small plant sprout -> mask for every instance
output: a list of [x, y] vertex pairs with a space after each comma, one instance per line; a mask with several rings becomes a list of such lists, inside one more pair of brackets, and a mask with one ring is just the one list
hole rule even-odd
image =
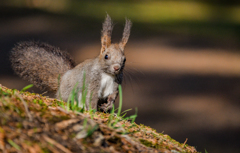
[[[68, 111], [71, 110], [83, 113], [85, 110], [86, 106], [86, 102], [88, 90], [88, 87], [85, 81], [86, 79], [85, 80], [86, 76], [84, 71], [83, 82], [83, 84], [81, 88], [78, 87], [78, 84], [80, 83], [77, 82], [72, 90], [72, 91], [68, 98], [67, 105], [67, 109]], [[82, 90], [81, 93], [81, 100], [80, 102], [78, 98], [79, 96], [78, 94], [80, 90]], [[91, 103], [89, 105], [89, 111], [91, 112], [95, 112], [96, 110], [95, 111], [91, 109]], [[92, 93], [91, 93], [89, 101], [91, 102], [92, 96]]]
[[86, 74], [84, 71], [83, 78], [82, 92], [81, 95], [82, 93], [81, 102], [82, 108], [81, 112], [84, 112], [85, 110], [86, 105], [87, 93], [87, 88], [85, 80], [86, 82]]
[[61, 77], [59, 73], [58, 77], [58, 81], [59, 95], [60, 101], [57, 102], [59, 106], [63, 108], [64, 109], [65, 108], [65, 104], [63, 100], [62, 99], [62, 98], [59, 86], [60, 86], [60, 83]]
[[79, 89], [77, 89], [77, 87], [78, 83], [76, 83], [68, 99], [67, 104], [67, 110], [70, 111], [68, 110], [73, 110], [73, 111], [77, 109], [78, 105], [78, 101], [77, 94]]
[[[122, 89], [120, 84], [119, 87], [119, 107], [115, 110], [114, 108], [114, 104], [113, 107], [110, 113], [108, 120], [108, 125], [113, 128], [121, 128], [119, 127], [115, 127], [116, 124], [121, 120], [131, 120], [131, 123], [135, 123], [134, 122], [137, 116], [137, 107], [135, 110], [135, 114], [128, 117], [124, 118], [127, 113], [125, 112], [132, 110], [130, 109], [126, 110], [121, 113], [122, 107]], [[114, 118], [115, 115], [115, 113], [113, 113], [117, 110], [118, 110], [117, 117]], [[124, 127], [124, 125], [120, 126], [123, 127]], [[122, 116], [120, 115], [123, 114]], [[114, 122], [113, 120], [114, 119]]]
[[114, 115], [114, 104], [113, 106], [108, 119], [108, 126], [112, 127], [112, 123]]
[[[123, 114], [121, 117], [125, 120], [127, 120], [131, 119], [132, 120], [131, 123], [135, 123], [134, 122], [137, 116], [137, 108], [135, 108], [135, 114], [125, 118], [124, 117], [126, 114], [127, 111], [132, 110], [130, 109], [126, 110], [121, 113], [122, 105], [122, 89], [120, 84], [119, 86], [119, 105], [118, 112], [117, 116], [120, 117], [121, 114]], [[124, 114], [122, 113], [126, 113]]]
[[125, 118], [123, 119], [127, 120], [131, 119], [131, 123], [133, 124], [134, 123], [137, 116], [137, 108], [135, 108], [135, 114]]
[[26, 86], [20, 91], [23, 92], [33, 87], [33, 84], [31, 84]]

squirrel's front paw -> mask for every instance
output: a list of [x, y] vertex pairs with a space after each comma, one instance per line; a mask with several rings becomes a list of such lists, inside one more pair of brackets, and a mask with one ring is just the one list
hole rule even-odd
[[107, 103], [104, 103], [99, 106], [99, 108], [101, 108], [104, 112], [108, 112], [107, 111], [112, 109], [114, 101], [113, 99], [109, 98]]

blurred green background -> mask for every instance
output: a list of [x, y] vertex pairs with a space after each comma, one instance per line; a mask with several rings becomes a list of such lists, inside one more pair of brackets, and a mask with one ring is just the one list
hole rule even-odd
[[[169, 135], [173, 138], [183, 143], [188, 137], [188, 144], [195, 146], [198, 151], [219, 152], [240, 152], [239, 142], [240, 130], [240, 34], [240, 2], [223, 0], [196, 1], [190, 0], [163, 1], [141, 0], [124, 0], [120, 1], [94, 0], [83, 1], [75, 0], [2, 0], [0, 6], [0, 83], [10, 88], [20, 89], [29, 83], [14, 75], [8, 58], [12, 47], [19, 41], [32, 40], [47, 42], [69, 52], [78, 63], [86, 59], [96, 57], [100, 50], [100, 35], [102, 23], [107, 12], [114, 21], [113, 41], [117, 42], [121, 39], [125, 17], [129, 18], [133, 23], [130, 39], [126, 47], [126, 55], [127, 59], [126, 70], [123, 86], [123, 109], [138, 108], [138, 117], [136, 122], [145, 124]], [[34, 92], [43, 92], [33, 88]]]

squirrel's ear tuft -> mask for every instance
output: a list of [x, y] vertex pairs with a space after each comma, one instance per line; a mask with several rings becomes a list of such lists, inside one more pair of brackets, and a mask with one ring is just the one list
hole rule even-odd
[[125, 28], [124, 26], [123, 36], [121, 42], [120, 41], [119, 45], [122, 51], [123, 49], [124, 51], [125, 46], [128, 41], [130, 35], [131, 25], [132, 27], [132, 22], [128, 19], [126, 19]]
[[101, 55], [107, 47], [111, 45], [111, 36], [113, 28], [113, 25], [110, 17], [107, 13], [107, 16], [103, 24], [103, 26], [101, 38], [102, 47], [101, 50]]

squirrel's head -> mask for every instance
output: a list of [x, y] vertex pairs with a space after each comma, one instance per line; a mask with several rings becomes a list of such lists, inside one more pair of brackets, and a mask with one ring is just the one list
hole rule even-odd
[[124, 28], [122, 40], [117, 44], [112, 44], [111, 41], [111, 36], [113, 28], [113, 24], [109, 15], [107, 13], [107, 16], [103, 24], [102, 34], [101, 39], [101, 46], [102, 44], [100, 55], [99, 57], [102, 62], [104, 72], [114, 75], [118, 74], [123, 70], [125, 63], [126, 59], [124, 54], [124, 50], [125, 46], [128, 41], [130, 35], [130, 31], [131, 27], [132, 24], [130, 20], [126, 19], [125, 27]]

